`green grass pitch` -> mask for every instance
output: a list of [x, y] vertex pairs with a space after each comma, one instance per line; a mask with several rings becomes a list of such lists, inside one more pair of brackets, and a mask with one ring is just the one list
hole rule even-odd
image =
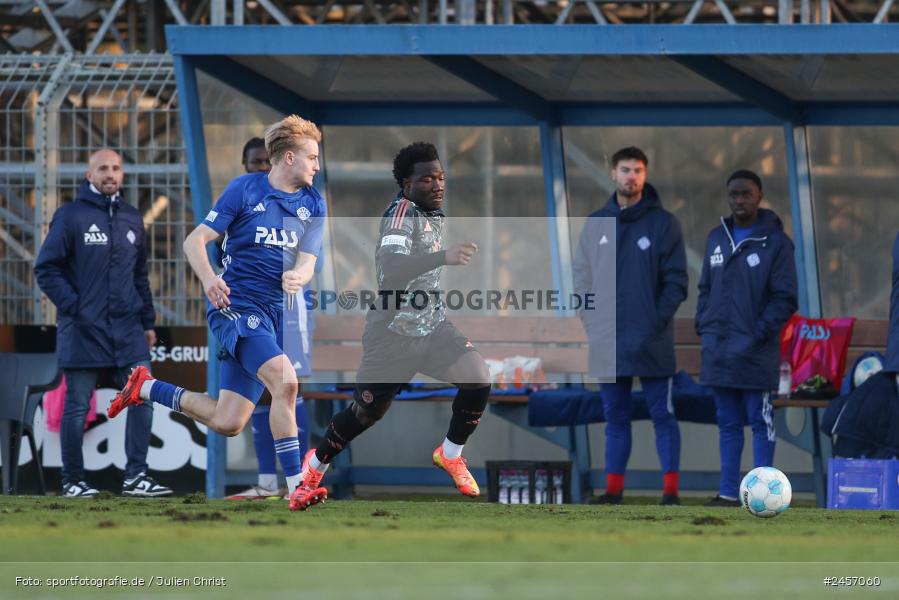
[[[115, 598], [169, 597], [250, 598], [273, 597], [359, 599], [392, 598], [729, 598], [775, 599], [872, 597], [899, 598], [899, 514], [885, 511], [830, 511], [798, 506], [773, 520], [758, 519], [739, 509], [707, 508], [697, 505], [659, 507], [637, 498], [620, 507], [584, 506], [507, 506], [467, 500], [374, 498], [329, 502], [303, 513], [290, 513], [284, 501], [206, 501], [200, 497], [155, 500], [108, 498], [81, 500], [35, 497], [0, 498], [0, 597], [48, 598], [88, 597]], [[859, 579], [845, 579], [843, 586], [825, 586], [824, 577], [845, 578], [879, 578], [879, 586], [859, 586]]]

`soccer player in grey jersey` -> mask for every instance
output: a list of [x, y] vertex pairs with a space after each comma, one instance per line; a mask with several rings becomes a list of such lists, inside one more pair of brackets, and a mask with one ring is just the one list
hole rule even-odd
[[[321, 444], [307, 454], [303, 469], [304, 482], [317, 489], [330, 462], [349, 442], [384, 416], [397, 392], [418, 372], [455, 385], [460, 389], [453, 403], [453, 413], [445, 440], [432, 453], [433, 464], [449, 473], [457, 489], [466, 496], [477, 497], [480, 491], [461, 454], [464, 445], [479, 423], [490, 394], [489, 374], [485, 362], [467, 338], [446, 319], [444, 304], [429, 292], [438, 290], [443, 265], [466, 266], [478, 250], [473, 242], [460, 243], [443, 250], [445, 174], [433, 144], [419, 142], [403, 148], [395, 158], [393, 174], [401, 190], [383, 215], [375, 260], [381, 297], [389, 300], [369, 311], [363, 339], [363, 358], [358, 372], [353, 404], [334, 417]], [[407, 301], [397, 307], [395, 299], [402, 293]]]

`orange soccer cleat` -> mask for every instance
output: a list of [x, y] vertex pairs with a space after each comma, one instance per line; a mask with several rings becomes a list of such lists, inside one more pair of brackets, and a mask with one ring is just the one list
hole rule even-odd
[[441, 445], [433, 451], [432, 458], [434, 465], [446, 471], [452, 478], [456, 488], [464, 495], [472, 497], [478, 497], [480, 493], [478, 485], [468, 469], [465, 458], [461, 457], [453, 459], [445, 457]]
[[320, 485], [324, 472], [316, 470], [310, 466], [310, 460], [316, 450], [312, 449], [307, 452], [304, 458], [302, 471], [301, 472], [303, 478], [301, 483], [290, 496], [290, 511], [304, 511], [314, 505], [324, 502], [327, 498], [327, 490]]
[[144, 382], [153, 379], [146, 367], [142, 366], [136, 366], [132, 371], [124, 387], [115, 397], [108, 407], [107, 414], [110, 419], [114, 418], [122, 411], [129, 406], [142, 405], [144, 401], [139, 396], [141, 388]]

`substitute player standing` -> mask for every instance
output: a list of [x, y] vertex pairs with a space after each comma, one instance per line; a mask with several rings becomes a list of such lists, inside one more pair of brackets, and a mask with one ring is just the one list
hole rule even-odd
[[[457, 244], [443, 251], [445, 174], [434, 146], [420, 141], [404, 148], [395, 156], [393, 174], [401, 189], [383, 215], [375, 260], [380, 292], [391, 292], [389, 306], [379, 305], [369, 311], [363, 338], [363, 358], [358, 372], [353, 404], [333, 418], [323, 440], [315, 451], [308, 453], [303, 472], [303, 484], [291, 496], [291, 510], [303, 510], [320, 500], [320, 482], [332, 459], [350, 442], [383, 417], [400, 388], [419, 372], [439, 380], [454, 383], [459, 389], [452, 407], [453, 413], [445, 440], [433, 452], [432, 463], [448, 472], [459, 492], [472, 497], [479, 496], [479, 488], [461, 455], [464, 445], [479, 423], [490, 394], [489, 374], [485, 362], [467, 338], [446, 319], [445, 305], [430, 293], [438, 290], [443, 265], [467, 265], [478, 249], [473, 242]], [[397, 309], [393, 300], [399, 292], [410, 297], [417, 292], [433, 300], [423, 307], [410, 302]]]
[[[219, 400], [152, 378], [144, 367], [134, 369], [127, 384], [110, 405], [109, 416], [114, 418], [123, 408], [149, 400], [185, 414], [223, 435], [234, 436], [244, 428], [265, 385], [272, 395], [270, 422], [277, 453], [292, 493], [300, 483], [300, 457], [295, 408], [298, 386], [296, 374], [283, 348], [283, 303], [285, 291], [291, 299], [312, 277], [321, 242], [326, 212], [325, 201], [311, 183], [319, 167], [320, 132], [314, 123], [292, 115], [271, 126], [264, 136], [272, 167], [271, 171], [243, 175], [233, 180], [203, 222], [188, 235], [184, 243], [185, 254], [202, 284], [209, 303], [207, 311], [208, 325], [228, 355], [222, 362]], [[216, 276], [210, 264], [205, 246], [225, 232], [224, 274]], [[308, 489], [308, 495], [314, 499], [317, 491]]]
[[762, 181], [756, 173], [748, 170], [737, 170], [726, 181], [727, 198], [731, 214], [709, 233], [705, 251], [695, 321], [696, 332], [701, 338], [702, 358], [700, 382], [713, 390], [719, 434], [721, 465], [719, 494], [708, 502], [707, 506], [739, 506], [740, 461], [744, 442], [744, 426], [748, 423], [752, 428], [754, 466], [772, 466], [776, 440], [770, 392], [777, 387], [781, 330], [797, 308], [797, 281], [793, 243], [784, 231], [781, 220], [774, 211], [760, 207], [763, 197]]

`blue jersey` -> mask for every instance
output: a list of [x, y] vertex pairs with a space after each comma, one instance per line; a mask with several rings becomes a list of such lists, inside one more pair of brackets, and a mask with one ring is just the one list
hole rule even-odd
[[222, 263], [225, 268], [223, 276], [231, 291], [230, 300], [239, 306], [253, 305], [270, 309], [282, 306], [284, 292], [281, 285], [281, 274], [294, 265], [299, 251], [317, 256], [320, 252], [326, 209], [325, 201], [314, 187], [308, 186], [292, 194], [278, 190], [271, 186], [266, 173], [253, 173], [241, 176], [231, 181], [203, 223], [218, 232], [226, 234]]

